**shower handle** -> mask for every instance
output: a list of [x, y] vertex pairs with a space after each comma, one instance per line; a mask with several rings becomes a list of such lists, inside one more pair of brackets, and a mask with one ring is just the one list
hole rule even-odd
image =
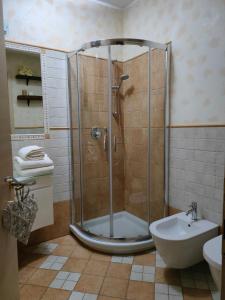
[[114, 152], [118, 151], [117, 150], [117, 138], [118, 137], [114, 136]]
[[104, 128], [104, 138], [103, 143], [104, 151], [107, 151], [107, 144], [108, 140], [107, 142], [108, 138], [108, 133], [107, 128]]

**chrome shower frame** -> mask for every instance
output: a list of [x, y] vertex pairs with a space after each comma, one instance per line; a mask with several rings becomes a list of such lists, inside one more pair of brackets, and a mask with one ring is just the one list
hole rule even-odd
[[[104, 46], [108, 46], [108, 76], [109, 82], [108, 86], [109, 94], [108, 101], [109, 107], [109, 111], [108, 115], [109, 119], [109, 127], [108, 131], [109, 143], [108, 147], [109, 151], [109, 206], [110, 228], [110, 237], [107, 238], [93, 234], [83, 228], [83, 196], [82, 192], [83, 188], [81, 179], [80, 187], [81, 191], [81, 207], [80, 212], [81, 224], [76, 224], [74, 216], [75, 212], [75, 204], [73, 194], [71, 198], [71, 221], [70, 230], [77, 238], [90, 247], [96, 250], [114, 254], [125, 254], [139, 252], [154, 247], [154, 243], [150, 234], [142, 237], [133, 239], [127, 238], [113, 238], [113, 201], [112, 178], [112, 130], [111, 125], [113, 112], [112, 111], [112, 84], [111, 61], [111, 46], [120, 45], [130, 45], [145, 46], [149, 48], [149, 53], [148, 57], [149, 61], [149, 72], [148, 104], [149, 116], [148, 125], [149, 135], [150, 133], [150, 113], [151, 91], [151, 80], [150, 76], [151, 72], [151, 49], [157, 48], [165, 51], [164, 61], [165, 67], [165, 82], [166, 84], [164, 97], [165, 109], [164, 140], [165, 138], [164, 165], [164, 169], [165, 203], [164, 216], [168, 215], [167, 214], [169, 187], [169, 143], [170, 121], [170, 102], [169, 98], [170, 66], [171, 43], [163, 44], [146, 40], [138, 39], [123, 38], [119, 39], [110, 39], [93, 41], [85, 44], [79, 49], [68, 54], [68, 58], [76, 54], [77, 76], [77, 88], [79, 135], [79, 154], [81, 159], [82, 157], [82, 150], [80, 112], [81, 102], [79, 88], [79, 53], [92, 48]], [[149, 183], [147, 189], [148, 217], [150, 226], [150, 198]], [[151, 156], [151, 150], [150, 139], [149, 137], [148, 148], [148, 160]], [[80, 176], [82, 177], [82, 158], [80, 162]], [[148, 182], [150, 182], [150, 163], [148, 169]], [[71, 124], [70, 130], [72, 130], [72, 115], [70, 119]], [[72, 193], [74, 193], [74, 178], [72, 178], [73, 185], [73, 189]], [[72, 162], [74, 161], [73, 154], [71, 150]], [[73, 145], [73, 141], [71, 140], [71, 145]], [[71, 97], [70, 99], [70, 106], [71, 104]], [[72, 134], [70, 134], [71, 138], [72, 139]]]

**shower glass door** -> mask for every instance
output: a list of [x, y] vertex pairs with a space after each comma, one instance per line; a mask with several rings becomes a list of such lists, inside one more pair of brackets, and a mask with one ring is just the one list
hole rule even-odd
[[98, 236], [103, 237], [140, 240], [150, 236], [148, 224], [164, 216], [165, 204], [165, 112], [166, 62], [164, 48], [151, 47], [126, 44], [127, 45], [114, 45], [100, 46], [78, 51], [70, 60], [71, 85], [76, 86], [77, 90], [71, 88], [71, 99], [73, 150], [74, 206], [73, 218], [75, 223], [79, 225], [86, 231]]
[[80, 224], [85, 230], [97, 235], [109, 237], [110, 233], [110, 203], [109, 194], [110, 172], [108, 149], [109, 151], [108, 138], [108, 129], [109, 125], [108, 116], [109, 83], [108, 76], [108, 47], [102, 47], [98, 48], [92, 48], [79, 53], [77, 57], [79, 96], [78, 110], [79, 120], [79, 136], [78, 140], [80, 148], [80, 180], [79, 184], [81, 189], [78, 209], [80, 213]]
[[149, 148], [148, 150], [149, 137], [149, 48], [135, 45], [113, 45], [111, 49], [112, 96], [112, 176], [113, 220], [113, 234], [115, 238], [130, 238], [137, 239], [149, 235], [149, 220], [148, 175]]

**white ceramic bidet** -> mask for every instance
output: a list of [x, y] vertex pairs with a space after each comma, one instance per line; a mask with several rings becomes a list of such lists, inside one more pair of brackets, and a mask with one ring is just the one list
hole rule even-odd
[[206, 220], [193, 221], [190, 216], [186, 216], [184, 212], [168, 217], [164, 218], [154, 222], [150, 226], [150, 231], [156, 247], [168, 267], [181, 269], [189, 267], [203, 260], [203, 246], [205, 242], [214, 237], [218, 235], [218, 225]]

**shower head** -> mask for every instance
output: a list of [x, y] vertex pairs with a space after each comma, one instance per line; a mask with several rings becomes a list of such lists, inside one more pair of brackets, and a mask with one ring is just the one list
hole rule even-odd
[[120, 81], [118, 85], [112, 86], [112, 89], [117, 90], [119, 90], [121, 86], [122, 82], [128, 79], [129, 79], [129, 75], [127, 74], [122, 74], [120, 77]]
[[129, 75], [127, 74], [122, 74], [120, 77], [121, 81], [123, 81], [129, 79]]

